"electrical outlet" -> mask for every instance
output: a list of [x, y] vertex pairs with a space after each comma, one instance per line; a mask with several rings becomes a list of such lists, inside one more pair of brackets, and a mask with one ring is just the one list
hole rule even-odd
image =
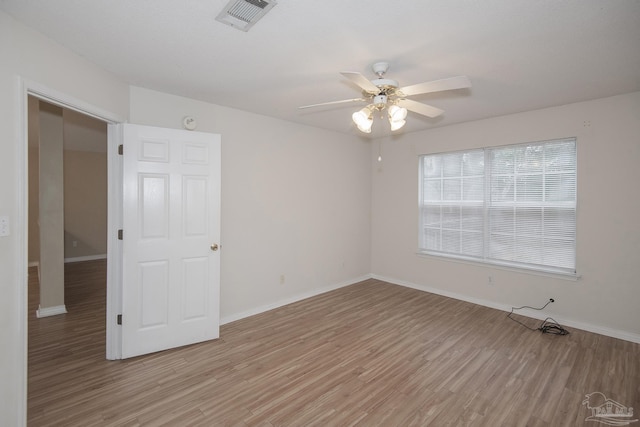
[[555, 301], [555, 299], [551, 298], [550, 297], [549, 302], [554, 303]]
[[493, 278], [492, 276], [488, 276], [488, 280], [487, 283], [489, 286], [493, 286], [494, 284]]
[[0, 236], [8, 236], [10, 233], [9, 221], [9, 217], [7, 216], [0, 216]]
[[280, 284], [285, 284], [285, 275], [283, 274], [281, 275], [280, 276]]

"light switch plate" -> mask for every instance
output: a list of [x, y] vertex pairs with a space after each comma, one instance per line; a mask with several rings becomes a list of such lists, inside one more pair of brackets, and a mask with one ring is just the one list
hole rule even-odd
[[9, 217], [7, 216], [0, 216], [0, 237], [4, 236], [8, 236], [10, 233], [9, 221]]

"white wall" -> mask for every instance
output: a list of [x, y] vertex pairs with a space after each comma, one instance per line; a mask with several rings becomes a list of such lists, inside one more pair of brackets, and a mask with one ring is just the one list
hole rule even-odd
[[26, 272], [21, 267], [27, 260], [26, 234], [21, 233], [21, 229], [26, 229], [27, 219], [26, 205], [27, 189], [26, 175], [27, 149], [20, 108], [26, 109], [26, 99], [20, 88], [21, 79], [29, 80], [28, 86], [40, 86], [68, 96], [124, 119], [128, 117], [128, 87], [108, 73], [17, 22], [4, 12], [0, 12], [0, 148], [0, 215], [9, 215], [11, 235], [0, 238], [0, 331], [0, 342], [2, 346], [0, 353], [0, 426], [19, 426], [24, 422], [25, 370], [26, 356], [23, 323], [26, 308], [23, 296], [26, 284]]
[[363, 279], [370, 271], [370, 143], [349, 136], [140, 88], [131, 87], [131, 123], [175, 128], [182, 128], [182, 117], [190, 115], [197, 119], [199, 131], [218, 133], [222, 135], [222, 188], [221, 315], [223, 323], [299, 298]]
[[[65, 260], [83, 259], [104, 256], [107, 252], [107, 213], [108, 209], [107, 200], [107, 154], [99, 152], [64, 150], [64, 256]], [[106, 147], [106, 128], [104, 134]]]
[[[378, 169], [372, 170], [372, 273], [395, 282], [505, 309], [521, 305], [541, 306], [551, 297], [557, 301], [545, 310], [551, 316], [570, 325], [640, 342], [640, 200], [638, 186], [640, 178], [640, 92], [619, 96], [434, 129], [381, 141], [384, 160]], [[418, 244], [418, 155], [573, 136], [577, 137], [578, 161], [577, 268], [581, 279], [573, 281], [456, 262], [416, 255]], [[378, 155], [375, 149], [371, 153], [372, 159]], [[492, 276], [492, 284], [488, 284], [488, 276]]]

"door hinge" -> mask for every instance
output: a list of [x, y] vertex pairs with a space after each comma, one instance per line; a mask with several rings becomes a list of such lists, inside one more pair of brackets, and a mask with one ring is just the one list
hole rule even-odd
[[123, 231], [124, 230], [120, 229], [118, 231], [118, 240], [123, 240]]
[[118, 153], [119, 155], [123, 155], [123, 146], [121, 143], [118, 147]]
[[118, 314], [117, 317], [117, 325], [122, 325], [122, 314]]

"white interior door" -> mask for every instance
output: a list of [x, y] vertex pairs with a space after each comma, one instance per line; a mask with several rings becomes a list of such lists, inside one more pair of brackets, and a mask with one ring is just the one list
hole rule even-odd
[[123, 276], [122, 299], [122, 357], [125, 358], [218, 338], [219, 333], [220, 231], [220, 164], [221, 141], [219, 135], [204, 133], [126, 124], [122, 124], [123, 148], [123, 213], [122, 270]]

